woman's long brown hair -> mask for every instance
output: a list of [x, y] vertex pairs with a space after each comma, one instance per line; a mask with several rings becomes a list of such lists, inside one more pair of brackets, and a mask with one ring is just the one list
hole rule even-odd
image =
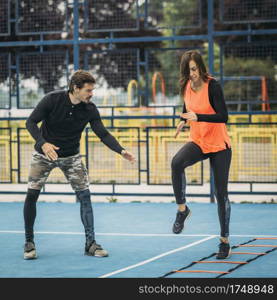
[[196, 50], [189, 50], [184, 53], [181, 58], [180, 67], [180, 82], [179, 80], [180, 86], [180, 95], [183, 100], [184, 91], [187, 83], [190, 78], [190, 72], [189, 63], [192, 59], [196, 64], [199, 70], [200, 76], [204, 82], [206, 82], [210, 76], [207, 71], [202, 57], [200, 53]]

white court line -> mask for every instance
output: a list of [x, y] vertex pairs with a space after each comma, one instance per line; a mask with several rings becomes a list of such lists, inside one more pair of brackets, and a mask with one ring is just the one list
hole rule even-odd
[[[220, 236], [216, 234], [161, 234], [151, 233], [147, 234], [141, 233], [96, 233], [96, 235], [103, 236], [128, 236], [155, 237], [203, 237], [208, 236], [206, 237], [215, 236]], [[84, 235], [84, 232], [64, 232], [44, 231], [36, 231], [33, 233], [38, 234], [51, 234], [56, 235], [54, 234], [67, 235]], [[230, 237], [277, 237], [277, 235], [263, 235], [249, 234], [239, 235], [233, 234], [235, 235], [230, 235]], [[22, 234], [26, 233], [24, 231], [4, 230], [0, 230], [0, 233], [9, 233]]]
[[213, 235], [195, 242], [182, 247], [178, 248], [172, 250], [161, 254], [153, 257], [151, 258], [138, 263], [109, 273], [99, 276], [99, 278], [106, 278], [116, 274], [121, 273], [126, 271], [151, 262], [160, 258], [176, 252], [186, 249], [214, 238], [217, 236]]
[[[212, 235], [210, 234], [177, 234], [179, 235], [173, 234], [158, 234], [152, 233], [154, 234], [134, 233], [95, 233], [96, 235], [103, 236], [134, 236], [151, 237], [155, 236], [159, 237], [170, 237], [191, 236], [196, 237], [196, 236], [200, 237], [207, 236], [207, 237]], [[36, 231], [33, 233], [38, 234], [52, 234], [71, 235], [84, 235], [84, 232], [59, 232], [41, 231]], [[0, 233], [12, 233], [23, 234], [26, 232], [22, 231], [4, 230], [0, 230]]]

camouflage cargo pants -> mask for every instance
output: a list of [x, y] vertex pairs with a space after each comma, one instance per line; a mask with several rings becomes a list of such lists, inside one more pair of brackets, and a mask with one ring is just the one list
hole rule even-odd
[[37, 190], [41, 190], [47, 179], [50, 173], [54, 168], [59, 167], [64, 174], [66, 178], [71, 185], [74, 191], [80, 191], [85, 190], [89, 188], [89, 182], [87, 170], [81, 159], [80, 154], [63, 158], [59, 158], [55, 161], [50, 161], [43, 155], [35, 151], [32, 156], [29, 174], [28, 183], [28, 188]]

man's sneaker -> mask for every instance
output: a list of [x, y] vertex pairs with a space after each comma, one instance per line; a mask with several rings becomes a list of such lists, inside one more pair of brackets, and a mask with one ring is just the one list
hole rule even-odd
[[35, 259], [37, 258], [35, 246], [34, 242], [26, 242], [24, 246], [24, 259], [28, 260], [31, 259]]
[[97, 245], [95, 241], [89, 244], [86, 244], [85, 249], [85, 255], [100, 257], [106, 257], [108, 256], [108, 252], [101, 247], [102, 246], [98, 244]]
[[176, 219], [173, 226], [173, 232], [176, 234], [180, 234], [184, 227], [184, 223], [187, 218], [191, 215], [191, 212], [187, 205], [186, 207], [186, 210], [184, 212], [178, 211], [176, 217]]
[[219, 251], [216, 256], [217, 259], [225, 259], [230, 257], [231, 255], [231, 248], [229, 243], [225, 243], [221, 242], [219, 245]]

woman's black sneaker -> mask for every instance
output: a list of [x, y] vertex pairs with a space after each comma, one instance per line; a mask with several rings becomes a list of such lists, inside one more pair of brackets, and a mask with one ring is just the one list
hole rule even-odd
[[186, 210], [182, 212], [180, 211], [177, 212], [175, 221], [173, 225], [173, 233], [177, 234], [181, 233], [184, 227], [184, 223], [187, 218], [191, 215], [191, 213], [190, 209], [186, 206]]
[[217, 259], [225, 259], [230, 257], [231, 255], [231, 248], [229, 243], [225, 243], [221, 242], [219, 245], [219, 250], [216, 256]]

